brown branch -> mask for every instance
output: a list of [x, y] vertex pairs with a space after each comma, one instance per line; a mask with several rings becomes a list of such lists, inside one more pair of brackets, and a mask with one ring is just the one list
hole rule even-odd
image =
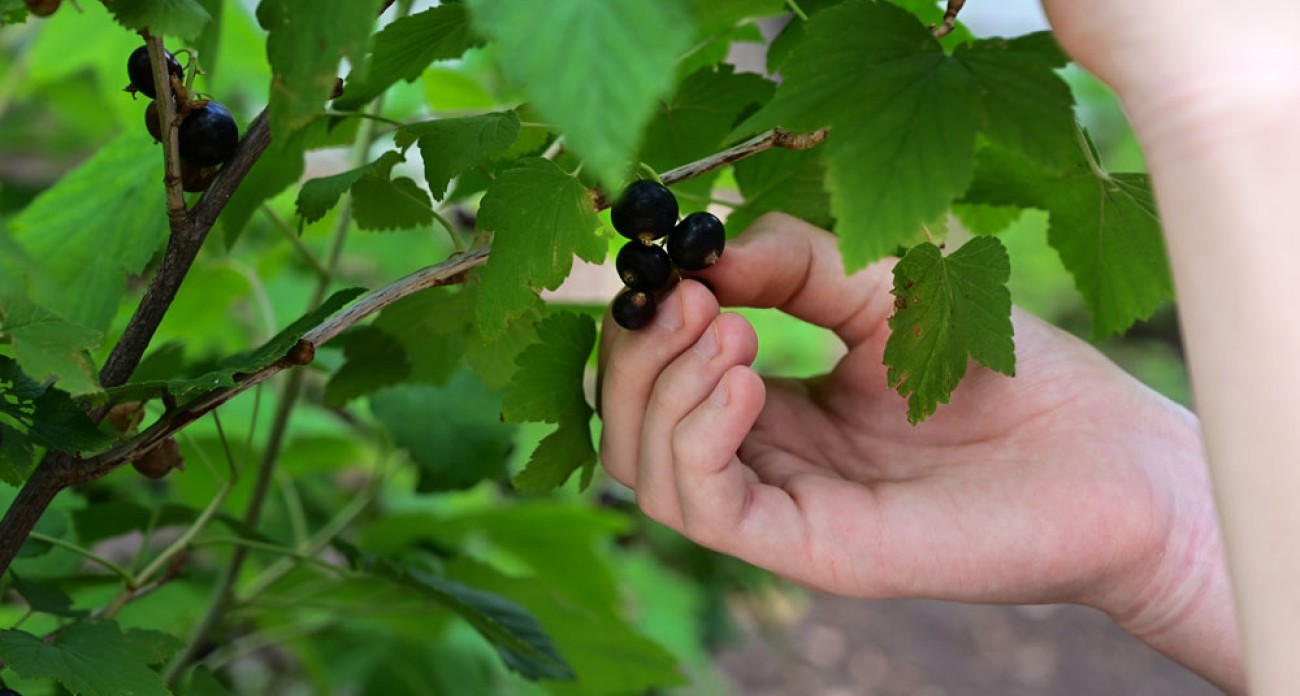
[[946, 36], [954, 30], [957, 17], [965, 4], [965, 0], [948, 0], [945, 13], [940, 25], [931, 25], [930, 29], [936, 38], [941, 38]]
[[177, 102], [177, 95], [172, 86], [172, 77], [161, 37], [143, 33], [151, 65], [164, 155], [165, 169], [164, 182], [166, 189], [167, 212], [172, 236], [183, 234], [190, 224], [182, 189], [181, 168], [179, 153], [178, 136], [180, 121], [178, 114], [181, 104]]
[[[770, 149], [779, 148], [794, 150], [806, 150], [821, 144], [825, 141], [829, 133], [828, 129], [824, 128], [804, 134], [795, 134], [779, 129], [772, 129], [732, 147], [701, 159], [661, 173], [660, 178], [663, 184], [669, 185], [692, 178]], [[613, 201], [603, 194], [598, 194], [595, 200], [596, 209], [601, 210], [610, 206]]]
[[[420, 290], [461, 282], [468, 271], [487, 262], [491, 246], [481, 246], [439, 264], [425, 268], [363, 296], [352, 305], [308, 331], [286, 356], [259, 371], [239, 377], [236, 387], [213, 391], [172, 411], [135, 438], [93, 458], [82, 460], [63, 453], [48, 454], [26, 483], [0, 523], [0, 575], [7, 568], [46, 506], [60, 490], [70, 485], [96, 479], [140, 455], [230, 399], [286, 369], [307, 363], [316, 349], [359, 321]], [[127, 328], [100, 374], [105, 387], [122, 385], [134, 369], [221, 209], [269, 143], [267, 115], [264, 110], [252, 123], [233, 160], [227, 164], [191, 212], [189, 228], [182, 235], [173, 235], [160, 267]], [[825, 142], [827, 129], [796, 135], [775, 128], [731, 148], [661, 174], [665, 185], [679, 182], [773, 148], [805, 150]], [[596, 197], [597, 209], [610, 205], [602, 195]]]

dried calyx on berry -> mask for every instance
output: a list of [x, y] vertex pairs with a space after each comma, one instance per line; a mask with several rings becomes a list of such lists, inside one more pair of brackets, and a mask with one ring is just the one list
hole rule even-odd
[[[141, 46], [133, 51], [129, 57], [127, 67], [130, 84], [126, 89], [136, 91], [151, 99], [156, 98], [156, 93], [151, 66], [146, 46]], [[178, 60], [169, 51], [164, 51], [164, 56], [167, 63], [169, 74], [182, 82], [184, 78], [184, 71]]]
[[614, 227], [621, 235], [633, 240], [639, 240], [647, 244], [671, 232], [677, 221], [679, 209], [675, 196], [662, 184], [649, 180], [640, 180], [630, 184], [611, 208], [611, 220]]
[[653, 320], [656, 308], [656, 300], [652, 294], [640, 290], [625, 289], [614, 299], [611, 309], [612, 316], [617, 324], [625, 329], [636, 330], [645, 326]]

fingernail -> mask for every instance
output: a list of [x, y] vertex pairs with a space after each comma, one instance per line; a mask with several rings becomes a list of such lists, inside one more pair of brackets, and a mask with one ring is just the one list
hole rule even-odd
[[718, 354], [719, 350], [719, 340], [717, 334], [718, 330], [716, 324], [710, 324], [706, 329], [704, 333], [696, 343], [693, 348], [693, 352], [698, 356], [705, 359], [710, 359]]
[[668, 331], [675, 331], [683, 326], [682, 309], [682, 301], [679, 293], [675, 292], [668, 297], [666, 302], [659, 306], [656, 317], [656, 321], [660, 327]]
[[708, 399], [711, 404], [720, 408], [726, 406], [729, 399], [729, 392], [726, 385], [726, 380], [725, 375], [711, 393]]

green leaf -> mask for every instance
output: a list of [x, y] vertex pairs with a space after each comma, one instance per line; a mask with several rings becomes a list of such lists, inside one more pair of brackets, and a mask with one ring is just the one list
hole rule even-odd
[[895, 313], [889, 320], [891, 332], [884, 354], [889, 386], [908, 398], [908, 420], [915, 424], [934, 413], [939, 403], [946, 403], [964, 374], [970, 357], [991, 369], [1007, 375], [1014, 375], [1015, 358], [1012, 334], [1010, 294], [1006, 286], [1011, 274], [1007, 252], [998, 238], [988, 236], [974, 238], [945, 258], [937, 246], [925, 242], [911, 249], [894, 268]]
[[507, 151], [519, 136], [520, 126], [518, 117], [513, 111], [458, 118], [438, 119], [404, 126], [395, 135], [397, 147], [406, 148], [413, 142], [418, 142], [423, 160], [426, 180], [435, 200], [442, 200], [451, 179], [500, 156]]
[[197, 39], [213, 17], [197, 0], [114, 0], [109, 7], [119, 23], [129, 29], [148, 32], [160, 36], [175, 36], [191, 41]]
[[522, 422], [528, 421], [557, 423], [581, 418], [591, 413], [583, 391], [582, 380], [588, 358], [594, 346], [596, 334], [595, 323], [589, 316], [568, 312], [560, 312], [547, 317], [537, 325], [538, 341], [524, 350], [517, 360], [519, 368], [507, 391], [503, 405], [503, 417], [509, 421]]
[[111, 441], [64, 391], [38, 383], [22, 372], [14, 360], [0, 355], [0, 416], [8, 417], [9, 432], [4, 434], [20, 433], [39, 447], [76, 454], [96, 450]]
[[98, 331], [106, 330], [117, 309], [129, 275], [138, 274], [167, 240], [168, 229], [160, 152], [149, 143], [147, 135], [133, 130], [114, 139], [52, 187], [45, 191], [11, 221], [13, 236], [29, 258], [39, 260], [40, 274], [50, 283], [34, 287], [33, 301], [68, 321]]
[[662, 647], [637, 632], [611, 608], [599, 610], [573, 602], [557, 602], [550, 586], [533, 578], [509, 577], [487, 566], [463, 556], [448, 564], [448, 574], [468, 584], [505, 595], [534, 614], [571, 665], [577, 679], [572, 683], [547, 685], [550, 692], [567, 696], [592, 696], [600, 694], [629, 694], [652, 693], [663, 688], [687, 684], [675, 658]]
[[8, 668], [27, 679], [55, 679], [76, 696], [170, 696], [170, 692], [156, 673], [147, 666], [154, 656], [150, 650], [142, 650], [133, 638], [123, 634], [115, 622], [106, 620], [75, 623], [59, 631], [49, 645], [39, 637], [20, 631], [0, 630], [0, 657]]
[[954, 57], [971, 72], [984, 96], [984, 133], [993, 141], [1022, 153], [1042, 165], [1052, 167], [1069, 166], [1076, 149], [1073, 95], [1068, 85], [1053, 73], [1054, 64], [1046, 59], [1040, 35], [1029, 35], [1010, 40], [992, 39], [957, 48]]
[[1065, 84], [1052, 71], [1054, 58], [1044, 51], [1040, 40], [1016, 41], [992, 40], [961, 46], [951, 57], [916, 16], [886, 1], [851, 0], [817, 14], [806, 26], [807, 36], [785, 66], [785, 80], [772, 102], [737, 129], [738, 133], [778, 125], [801, 133], [830, 125], [832, 131], [824, 147], [832, 209], [847, 269], [853, 270], [884, 256], [913, 238], [920, 226], [940, 217], [972, 179], [977, 135], [982, 132], [1041, 161], [1060, 161], [1065, 134], [1073, 130], [1072, 102]]
[[0, 25], [15, 24], [21, 24], [27, 20], [28, 14], [25, 3], [21, 0], [0, 0]]
[[[744, 111], [768, 101], [776, 88], [772, 83], [753, 73], [736, 74], [730, 64], [698, 70], [681, 83], [673, 97], [662, 104], [648, 127], [639, 159], [659, 172], [711, 155], [718, 151]], [[673, 189], [681, 199], [682, 214], [705, 209], [719, 171], [715, 170], [673, 185]]]
[[319, 324], [364, 292], [360, 287], [336, 291], [320, 307], [298, 319], [260, 347], [250, 352], [233, 356], [223, 361], [221, 367], [190, 379], [178, 379], [167, 382], [165, 387], [174, 395], [183, 399], [196, 396], [216, 389], [235, 387], [236, 375], [253, 373], [281, 359], [301, 338], [305, 333]]
[[411, 369], [406, 350], [397, 337], [381, 329], [370, 326], [354, 328], [339, 339], [343, 345], [346, 361], [330, 379], [326, 386], [323, 397], [324, 404], [331, 408], [341, 408], [355, 398], [366, 395], [388, 386], [399, 384], [409, 377]]
[[193, 672], [185, 689], [179, 693], [185, 696], [231, 696], [230, 692], [224, 688], [209, 669], [205, 667], [198, 667]]
[[512, 479], [513, 486], [520, 491], [538, 493], [548, 492], [565, 484], [573, 472], [581, 468], [583, 472], [580, 487], [585, 489], [594, 475], [597, 457], [592, 441], [589, 422], [575, 421], [564, 421], [557, 429], [545, 437], [533, 451], [524, 469]]
[[28, 476], [34, 464], [35, 450], [33, 445], [24, 433], [0, 422], [0, 480], [5, 482], [14, 487], [21, 486]]
[[466, 50], [483, 43], [470, 29], [468, 13], [462, 4], [443, 4], [406, 17], [396, 19], [376, 35], [373, 53], [363, 79], [357, 79], [349, 75], [343, 96], [334, 101], [335, 108], [343, 110], [358, 110], [400, 79], [409, 82], [417, 80], [432, 62], [459, 58]]
[[245, 177], [219, 216], [219, 220], [223, 228], [226, 248], [232, 248], [241, 235], [255, 212], [266, 202], [290, 186], [298, 183], [303, 176], [305, 165], [305, 149], [303, 137], [291, 137], [286, 143], [273, 139], [267, 149]]
[[694, 32], [691, 17], [681, 0], [606, 0], [594, 3], [587, 0], [553, 0], [520, 4], [511, 0], [469, 0], [474, 27], [495, 41], [504, 72], [524, 88], [543, 119], [559, 125], [569, 147], [580, 156], [608, 190], [616, 190], [636, 153], [642, 130], [652, 116], [657, 101], [667, 95], [673, 84], [675, 60], [689, 48]]
[[1093, 335], [1098, 338], [1125, 330], [1138, 320], [1148, 318], [1161, 304], [1173, 298], [1173, 288], [1156, 206], [1148, 177], [1144, 174], [1106, 174], [1077, 144], [1074, 164], [1065, 170], [1051, 172], [1039, 169], [1016, 155], [993, 148], [982, 151], [976, 181], [965, 197], [968, 202], [1038, 208], [1049, 212], [1048, 242], [1056, 249], [1093, 315]]
[[583, 378], [587, 360], [594, 346], [596, 335], [595, 323], [589, 316], [563, 312], [549, 316], [537, 325], [538, 342], [525, 349], [517, 359], [518, 369], [506, 392], [502, 412], [504, 419], [512, 421], [534, 421], [558, 423], [560, 427], [544, 439], [533, 453], [526, 468], [515, 480], [515, 485], [524, 490], [536, 491], [547, 490], [563, 484], [574, 470], [584, 468], [582, 487], [586, 486], [594, 472], [596, 456], [591, 443], [590, 422], [593, 411], [586, 401], [583, 389]]
[[415, 181], [407, 177], [400, 177], [396, 179], [373, 177], [362, 177], [352, 187], [353, 204], [352, 208], [353, 218], [359, 229], [375, 231], [407, 229], [428, 225], [434, 221], [434, 212], [427, 192], [420, 188]]
[[521, 352], [537, 340], [536, 325], [541, 316], [540, 308], [541, 300], [536, 298], [534, 307], [527, 310], [521, 318], [511, 322], [503, 333], [491, 338], [484, 336], [479, 325], [475, 325], [469, 339], [469, 347], [464, 356], [486, 386], [495, 389], [503, 389], [509, 384], [517, 370], [516, 359]]
[[345, 354], [348, 360], [331, 379], [325, 390], [325, 403], [332, 407], [342, 406], [352, 399], [407, 380], [433, 385], [443, 385], [456, 371], [465, 355], [467, 337], [472, 331], [475, 294], [467, 289], [452, 293], [449, 289], [438, 288], [424, 291], [403, 299], [385, 309], [371, 326], [352, 331], [345, 339]]
[[972, 233], [978, 235], [998, 234], [1017, 221], [1021, 216], [1024, 210], [1020, 207], [1011, 205], [990, 205], [971, 203], [955, 203], [952, 208], [953, 215]]
[[296, 203], [296, 207], [299, 213], [307, 223], [313, 223], [321, 219], [336, 205], [343, 194], [364, 177], [388, 178], [392, 169], [397, 163], [405, 161], [401, 153], [389, 150], [374, 161], [360, 167], [333, 175], [309, 180], [302, 185]]
[[21, 577], [16, 573], [11, 573], [13, 587], [33, 611], [69, 618], [79, 618], [87, 615], [89, 611], [73, 609], [73, 600], [61, 587], [48, 581], [30, 580]]
[[726, 221], [731, 236], [740, 233], [763, 213], [775, 211], [786, 213], [828, 230], [833, 224], [830, 209], [830, 198], [825, 189], [825, 170], [818, 150], [795, 151], [778, 148], [764, 152], [736, 163], [734, 167], [736, 181], [744, 200], [743, 204], [731, 212]]
[[511, 321], [521, 316], [534, 306], [538, 288], [556, 289], [570, 272], [574, 255], [591, 262], [602, 261], [608, 244], [594, 233], [599, 226], [591, 195], [577, 179], [568, 175], [554, 163], [541, 158], [528, 158], [497, 176], [482, 199], [478, 217], [479, 229], [494, 232], [492, 254], [482, 271], [477, 315], [483, 337], [494, 338], [505, 331]]
[[483, 386], [471, 372], [463, 369], [443, 387], [407, 385], [384, 390], [373, 395], [369, 399], [372, 412], [391, 434], [395, 443], [408, 451], [420, 470], [417, 491], [428, 492], [467, 489], [483, 480], [501, 476], [505, 469], [506, 459], [513, 445], [515, 425], [500, 421], [501, 396]]
[[572, 670], [557, 650], [546, 632], [533, 616], [513, 602], [500, 596], [466, 586], [451, 580], [400, 566], [389, 560], [363, 558], [353, 549], [353, 562], [361, 562], [367, 571], [437, 602], [462, 618], [494, 646], [505, 664], [511, 669], [530, 679], [573, 679]]
[[56, 380], [61, 388], [73, 394], [82, 394], [98, 390], [99, 386], [95, 368], [90, 358], [89, 351], [99, 346], [102, 338], [101, 332], [70, 323], [20, 297], [7, 300], [0, 292], [0, 336], [7, 336], [10, 340], [14, 357], [26, 372], [41, 381]]
[[258, 20], [269, 32], [266, 51], [274, 74], [269, 101], [272, 138], [281, 140], [311, 123], [324, 106], [335, 86], [339, 59], [345, 57], [354, 65], [361, 65], [379, 5], [378, 0], [351, 0], [347, 2], [321, 2], [317, 0], [263, 0], [258, 8]]

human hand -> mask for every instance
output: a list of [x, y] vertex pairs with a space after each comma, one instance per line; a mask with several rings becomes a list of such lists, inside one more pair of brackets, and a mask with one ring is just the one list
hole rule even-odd
[[[881, 263], [845, 278], [833, 235], [786, 216], [769, 214], [729, 246], [721, 262], [699, 276], [711, 285], [718, 299], [700, 283], [685, 280], [664, 301], [654, 322], [642, 331], [625, 332], [606, 317], [601, 346], [602, 461], [611, 475], [634, 490], [647, 515], [696, 541], [812, 587], [860, 597], [925, 597], [971, 602], [1076, 602], [1101, 607], [1139, 633], [1187, 609], [1188, 587], [1207, 581], [1203, 571], [1188, 572], [1187, 553], [1219, 550], [1195, 418], [1139, 384], [1086, 344], [1024, 313], [1015, 313], [1018, 371], [1013, 380], [974, 366], [945, 407], [919, 427], [907, 424], [905, 401], [887, 387], [882, 358], [892, 306], [890, 264]], [[719, 304], [775, 308], [836, 332], [849, 350], [829, 374], [806, 380], [762, 379], [749, 368], [759, 347], [752, 327], [737, 314], [719, 313]]]

